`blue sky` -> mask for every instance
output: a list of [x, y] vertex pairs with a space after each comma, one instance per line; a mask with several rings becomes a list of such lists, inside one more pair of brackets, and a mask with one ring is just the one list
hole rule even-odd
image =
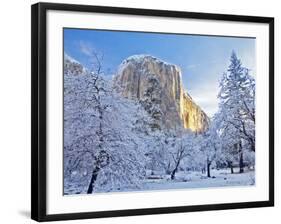
[[217, 111], [218, 103], [217, 99], [218, 87], [218, 81], [221, 75], [228, 67], [231, 51], [234, 50], [242, 62], [242, 64], [251, 70], [253, 75], [255, 75], [255, 39], [249, 38], [228, 37], [189, 35], [148, 33], [138, 32], [122, 32], [112, 31], [73, 29], [64, 29], [64, 52], [89, 68], [91, 65], [91, 52], [95, 51], [104, 55], [103, 62], [103, 69], [109, 75], [115, 74], [120, 63], [126, 58], [135, 54], [149, 54], [170, 63], [178, 65], [181, 69], [184, 88], [186, 89], [198, 105], [211, 117]]

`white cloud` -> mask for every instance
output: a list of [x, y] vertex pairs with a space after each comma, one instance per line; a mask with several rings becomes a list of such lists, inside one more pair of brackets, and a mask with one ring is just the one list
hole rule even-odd
[[188, 92], [194, 100], [196, 104], [200, 106], [209, 117], [212, 117], [218, 110], [218, 101], [217, 97], [219, 89], [218, 88], [218, 82], [211, 81], [213, 82], [207, 81], [209, 82], [202, 83], [191, 89], [187, 90]]
[[212, 60], [208, 62], [201, 64], [203, 63], [194, 64], [190, 64], [186, 66], [186, 69], [188, 70], [197, 69], [195, 68], [206, 66], [204, 67], [214, 66], [212, 65], [217, 64], [221, 63], [217, 60]]
[[88, 68], [92, 68], [99, 67], [104, 65], [104, 57], [103, 53], [98, 52], [96, 48], [90, 43], [88, 42], [81, 41], [78, 43], [79, 48], [82, 54], [83, 53], [86, 57], [87, 55], [87, 60], [84, 61], [88, 62], [86, 66], [88, 66]]
[[90, 44], [83, 41], [80, 41], [79, 44], [80, 51], [87, 56], [89, 56], [89, 57], [93, 56], [93, 52], [95, 51], [94, 47]]

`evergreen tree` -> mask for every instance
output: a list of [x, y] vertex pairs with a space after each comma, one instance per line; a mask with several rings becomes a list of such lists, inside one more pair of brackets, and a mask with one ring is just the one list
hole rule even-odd
[[220, 84], [220, 91], [218, 96], [220, 101], [218, 118], [221, 124], [220, 126], [221, 134], [224, 140], [225, 145], [227, 145], [224, 149], [229, 156], [234, 153], [229, 151], [229, 145], [232, 145], [231, 149], [235, 151], [239, 161], [240, 172], [244, 172], [244, 151], [247, 150], [255, 151], [255, 80], [249, 75], [249, 69], [243, 67], [241, 61], [237, 57], [235, 52], [233, 51], [231, 55], [229, 68], [223, 75]]

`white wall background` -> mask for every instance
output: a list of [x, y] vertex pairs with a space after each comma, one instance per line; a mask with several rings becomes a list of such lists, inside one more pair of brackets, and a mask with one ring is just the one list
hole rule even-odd
[[[7, 2], [2, 1], [0, 9], [0, 68], [0, 149], [0, 223], [34, 223], [30, 218], [30, 112], [30, 5], [36, 1], [13, 0]], [[117, 1], [111, 0], [60, 0], [60, 2], [69, 3], [146, 8], [202, 12], [266, 16], [275, 17], [275, 106], [275, 124], [275, 156], [276, 204], [275, 208], [262, 208], [204, 212], [161, 215], [112, 218], [93, 220], [78, 220], [59, 223], [98, 223], [103, 224], [120, 223], [125, 224], [154, 223], [220, 223], [235, 224], [239, 222], [246, 223], [278, 223], [281, 217], [281, 206], [280, 189], [281, 185], [280, 172], [281, 168], [280, 163], [281, 155], [279, 150], [281, 146], [280, 130], [281, 126], [280, 119], [281, 110], [280, 103], [281, 90], [280, 86], [280, 59], [281, 21], [279, 0], [269, 0], [265, 1], [235, 0], [204, 0], [174, 0], [170, 1], [158, 0], [121, 0]]]

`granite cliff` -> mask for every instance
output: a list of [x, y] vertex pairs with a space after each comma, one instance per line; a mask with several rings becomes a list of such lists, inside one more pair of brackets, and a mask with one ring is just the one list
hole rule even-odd
[[77, 61], [65, 53], [64, 54], [64, 74], [69, 75], [81, 75], [85, 73], [86, 69]]
[[153, 117], [157, 118], [161, 117], [159, 123], [163, 124], [165, 128], [172, 128], [183, 127], [191, 130], [195, 132], [201, 132], [207, 129], [209, 123], [209, 119], [205, 112], [200, 108], [183, 88], [180, 68], [178, 66], [164, 62], [150, 55], [135, 55], [126, 59], [122, 62], [114, 79], [114, 85], [120, 88], [121, 94], [125, 97], [138, 100], [142, 102], [150, 102], [145, 104], [148, 111], [155, 107], [159, 108], [159, 112], [154, 113]]

